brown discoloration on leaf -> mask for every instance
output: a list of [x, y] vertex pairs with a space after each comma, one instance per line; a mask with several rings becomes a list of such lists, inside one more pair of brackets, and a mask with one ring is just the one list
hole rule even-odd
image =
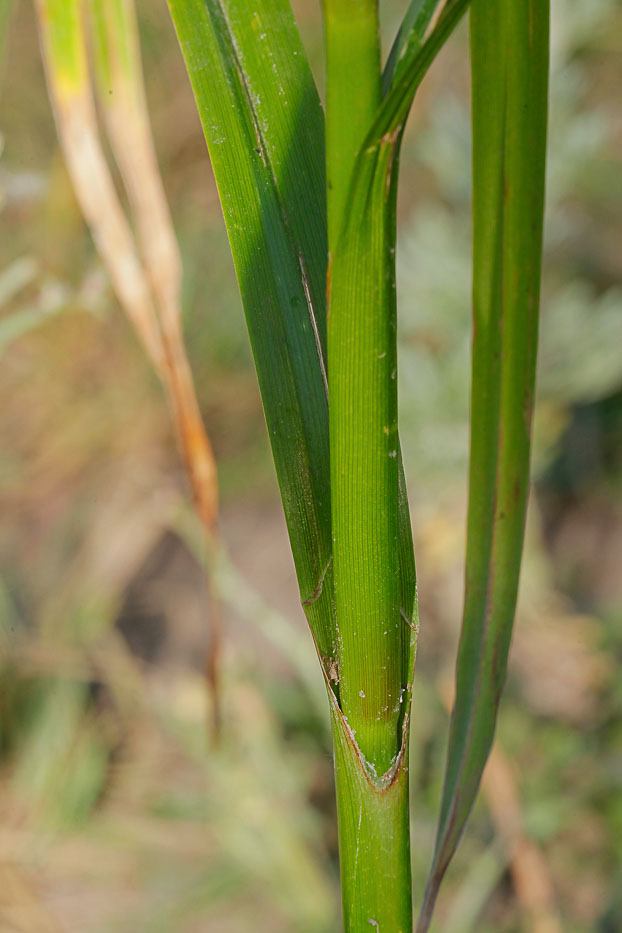
[[334, 657], [321, 656], [321, 662], [322, 666], [326, 673], [328, 680], [336, 685], [339, 683], [339, 672], [338, 659]]
[[[403, 607], [400, 607], [400, 615], [402, 619], [416, 634], [418, 637], [419, 631], [419, 623], [414, 621], [408, 617]], [[407, 686], [410, 687], [410, 684]]]
[[396, 157], [399, 151], [401, 137], [403, 126], [400, 124], [396, 129], [382, 137], [381, 146], [389, 146], [389, 157], [386, 170], [385, 187], [385, 201], [389, 198], [391, 187], [395, 162]]
[[324, 581], [332, 563], [333, 559], [331, 555], [319, 578], [317, 586], [311, 596], [301, 602], [303, 606], [309, 606], [316, 602], [322, 593]]

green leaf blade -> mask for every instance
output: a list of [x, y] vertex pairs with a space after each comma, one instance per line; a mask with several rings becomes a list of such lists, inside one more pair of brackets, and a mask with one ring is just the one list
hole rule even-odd
[[416, 2], [406, 15], [405, 25], [409, 24], [412, 17], [411, 31], [398, 34], [395, 57], [389, 57], [383, 80], [384, 96], [361, 151], [377, 144], [383, 137], [394, 132], [403, 130], [416, 92], [431, 65], [442, 47], [454, 30], [468, 7], [470, 0], [447, 0], [432, 29], [428, 29], [438, 5], [425, 4], [420, 10]]
[[438, 888], [457, 845], [473, 803], [494, 736], [497, 710], [504, 681], [517, 595], [528, 490], [531, 417], [535, 381], [544, 194], [548, 67], [548, 0], [473, 0], [471, 11], [473, 110], [474, 326], [472, 367], [470, 484], [464, 617], [457, 663], [456, 692], [436, 847], [418, 931], [427, 931]]
[[385, 95], [393, 83], [396, 71], [401, 62], [402, 58], [408, 59], [420, 49], [425, 37], [426, 31], [437, 9], [444, 0], [412, 0], [405, 14], [388, 57], [383, 73], [383, 91]]
[[46, 55], [58, 86], [58, 93], [63, 100], [81, 92], [88, 83], [88, 67], [85, 49], [82, 42], [82, 11], [80, 5], [73, 0], [37, 0], [37, 8], [40, 19], [45, 27], [43, 38]]
[[168, 0], [196, 98], [214, 170], [243, 301], [302, 599], [322, 658], [334, 658], [335, 636], [332, 587], [327, 390], [324, 357], [326, 336], [325, 277], [327, 248], [323, 156], [324, 125], [320, 103], [289, 6], [281, 0], [253, 3], [234, 0]]

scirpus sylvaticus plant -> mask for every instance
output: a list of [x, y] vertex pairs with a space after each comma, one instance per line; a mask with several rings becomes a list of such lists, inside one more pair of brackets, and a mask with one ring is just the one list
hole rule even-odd
[[[537, 345], [547, 113], [549, 0], [411, 0], [385, 64], [381, 58], [378, 0], [323, 0], [326, 71], [325, 104], [320, 100], [288, 0], [168, 0], [206, 137], [243, 302], [304, 610], [311, 628], [325, 682], [333, 730], [344, 926], [347, 932], [409, 933], [413, 928], [410, 860], [408, 746], [419, 619], [413, 543], [398, 429], [395, 260], [398, 181], [401, 141], [413, 98], [430, 65], [469, 7], [472, 92], [473, 318], [469, 492], [464, 608], [443, 793], [428, 882], [420, 904], [417, 933], [428, 931], [439, 887], [465, 826], [493, 740], [498, 705], [504, 681], [517, 594], [529, 480], [530, 439]], [[45, 36], [59, 16], [80, 18], [80, 0], [39, 0]], [[119, 112], [108, 112], [111, 138], [124, 168]], [[151, 288], [162, 309], [165, 336], [169, 300], [152, 280]], [[63, 59], [66, 31], [48, 53]], [[91, 3], [103, 23], [107, 2]], [[139, 197], [128, 169], [127, 192]], [[114, 0], [109, 6], [127, 9], [131, 0]], [[100, 48], [100, 70], [111, 65]]]

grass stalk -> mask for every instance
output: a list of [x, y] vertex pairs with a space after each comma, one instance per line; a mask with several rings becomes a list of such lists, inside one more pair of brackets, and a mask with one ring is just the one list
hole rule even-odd
[[408, 753], [406, 740], [402, 745], [401, 756], [383, 781], [370, 775], [368, 766], [335, 698], [330, 695], [337, 802], [343, 919], [345, 933], [364, 933], [368, 930], [393, 931], [397, 933], [409, 933], [412, 929], [412, 904], [410, 850]]
[[[331, 483], [335, 593], [339, 631], [339, 678], [341, 707], [363, 755], [379, 776], [388, 771], [397, 754], [401, 669], [402, 623], [399, 610], [399, 572], [397, 538], [397, 410], [395, 310], [387, 273], [386, 228], [385, 210], [369, 220], [364, 211], [355, 216], [349, 203], [346, 218], [342, 217], [355, 159], [365, 130], [380, 102], [381, 85], [376, 4], [326, 0], [325, 19], [327, 54], [327, 161], [330, 268], [328, 322], [328, 364], [330, 399]], [[346, 73], [361, 76], [357, 81], [345, 81]]]
[[326, 153], [329, 254], [335, 249], [346, 209], [348, 192], [355, 160], [381, 99], [381, 70], [379, 37], [378, 0], [323, 0], [324, 25], [326, 60]]
[[362, 144], [382, 100], [378, 15], [376, 0], [325, 0], [327, 167], [329, 254], [328, 293], [328, 360], [330, 432], [331, 497], [336, 612], [338, 625], [339, 705], [331, 695], [344, 923], [346, 932], [372, 928], [408, 932], [412, 927], [407, 750], [407, 736], [400, 731], [408, 701], [404, 664], [411, 633], [400, 612], [400, 591], [398, 479], [396, 303], [394, 285], [395, 219], [390, 167], [397, 150], [397, 136], [389, 137], [365, 166], [369, 197], [352, 197], [354, 170]]
[[[207, 138], [245, 309], [302, 598], [322, 662], [333, 722], [345, 930], [412, 930], [408, 825], [408, 729], [417, 626], [414, 560], [397, 428], [395, 250], [397, 172], [402, 134], [417, 86], [468, 6], [469, 0], [412, 0], [385, 69], [381, 74], [377, 0], [323, 0], [327, 65], [326, 145], [322, 113], [287, 0], [169, 0]], [[474, 112], [475, 313], [472, 452], [466, 607], [448, 765], [437, 845], [419, 930], [427, 930], [438, 888], [470, 810], [492, 740], [515, 604], [525, 511], [541, 241], [547, 47], [546, 0], [479, 0], [480, 38], [473, 41]]]
[[[410, 0], [385, 68], [381, 69], [378, 0], [323, 0], [327, 88], [325, 117], [288, 0], [168, 0], [204, 128], [241, 291], [303, 605], [320, 660], [333, 729], [345, 933], [412, 933], [408, 781], [408, 742], [418, 621], [414, 552], [398, 432], [395, 266], [397, 180], [402, 137], [415, 92], [470, 0]], [[470, 462], [465, 597], [445, 779], [435, 849], [417, 931], [427, 933], [442, 880], [468, 819], [493, 742], [515, 611], [528, 495], [531, 427], [537, 346], [547, 117], [549, 0], [471, 0], [471, 41], [473, 156], [473, 331]], [[157, 163], [147, 109], [134, 0], [36, 0], [46, 73], [62, 148], [78, 200], [121, 304], [166, 391], [204, 535], [215, 591], [253, 618], [271, 641], [289, 654], [316, 702], [322, 679], [314, 680], [296, 636], [237, 576], [217, 539], [218, 492], [213, 454], [203, 425], [183, 340], [180, 256]], [[490, 759], [486, 791], [516, 876], [520, 850], [538, 863], [522, 836], [511, 775], [498, 754]], [[92, 48], [98, 100], [129, 207], [120, 200], [101, 142], [86, 48]], [[41, 316], [25, 308], [0, 330], [0, 350]], [[217, 714], [218, 607], [214, 604], [209, 670]], [[0, 292], [11, 297], [33, 274], [23, 267], [6, 270]], [[528, 903], [552, 923], [545, 883]], [[472, 876], [492, 886], [498, 875], [489, 856]], [[10, 1], [0, 0], [0, 60]], [[474, 917], [482, 905], [480, 889], [464, 901]], [[91, 45], [84, 34], [83, 5], [90, 9]]]

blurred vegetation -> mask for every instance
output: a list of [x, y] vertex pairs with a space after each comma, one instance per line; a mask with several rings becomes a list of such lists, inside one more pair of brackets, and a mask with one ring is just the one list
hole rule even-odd
[[[161, 390], [114, 300], [76, 206], [54, 135], [30, 3], [13, 4], [0, 91], [0, 730], [0, 929], [10, 931], [288, 931], [322, 933], [338, 926], [337, 867], [330, 747], [320, 676], [300, 611], [235, 279], [200, 128], [165, 4], [139, 3], [150, 104], [163, 174], [183, 252], [185, 331], [203, 413], [220, 462], [224, 536], [234, 563], [217, 569], [229, 635], [223, 680], [225, 731], [219, 747], [209, 745], [203, 663], [207, 637], [201, 548]], [[484, 789], [441, 899], [436, 929], [449, 933], [564, 930], [608, 933], [622, 929], [622, 738], [619, 664], [622, 653], [622, 174], [619, 69], [622, 53], [622, 12], [615, 0], [555, 0], [550, 162], [535, 476], [516, 638], [499, 730], [500, 763]], [[466, 31], [463, 27], [425, 82], [405, 142], [399, 253], [402, 434], [414, 516], [422, 610], [422, 629], [413, 731], [413, 867], [418, 900], [431, 853], [446, 737], [445, 683], [453, 665], [461, 600], [467, 447], [469, 307], [469, 139]], [[301, 27], [321, 84], [320, 17], [316, 4], [298, 3]], [[514, 798], [520, 818], [519, 835], [534, 857], [519, 859]], [[395, 24], [401, 4], [385, 1], [386, 24]]]

